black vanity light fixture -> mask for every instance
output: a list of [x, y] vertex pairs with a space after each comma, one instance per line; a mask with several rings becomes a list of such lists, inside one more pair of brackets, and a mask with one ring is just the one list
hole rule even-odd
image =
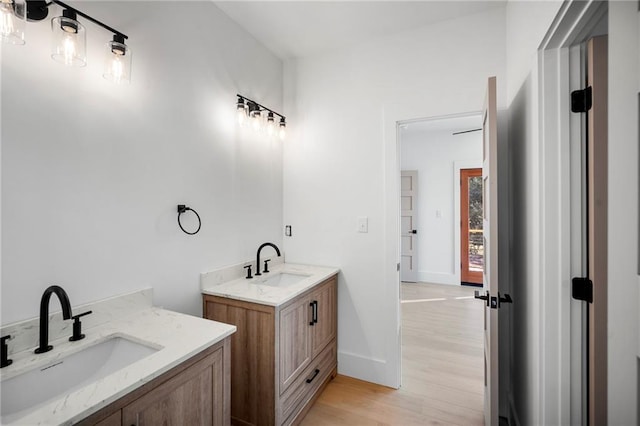
[[[286, 135], [286, 117], [283, 115], [254, 101], [238, 93], [236, 106], [237, 112], [237, 120], [239, 125], [246, 125], [247, 121], [255, 131], [260, 133], [265, 129], [268, 136], [273, 137], [277, 132], [282, 141]], [[279, 122], [277, 126], [275, 119], [279, 116]]]
[[62, 15], [55, 17], [51, 20], [52, 37], [51, 52], [52, 59], [69, 67], [81, 67], [86, 66], [86, 33], [85, 28], [78, 20], [78, 16], [113, 33], [113, 40], [105, 44], [105, 61], [103, 77], [115, 83], [129, 83], [131, 76], [131, 64], [132, 52], [125, 43], [128, 36], [77, 9], [58, 0], [0, 0], [0, 36], [5, 43], [18, 44], [25, 44], [24, 34], [25, 22], [34, 22], [44, 20], [48, 14], [49, 7], [54, 4], [62, 7]]

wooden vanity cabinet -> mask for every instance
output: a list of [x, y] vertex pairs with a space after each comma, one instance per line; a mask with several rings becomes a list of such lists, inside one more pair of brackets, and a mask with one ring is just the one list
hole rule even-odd
[[229, 337], [193, 357], [80, 422], [80, 425], [112, 426], [147, 425], [200, 425], [225, 426], [230, 425], [230, 339]]
[[337, 276], [334, 275], [300, 295], [278, 307], [265, 305], [216, 296], [204, 295], [204, 318], [236, 325], [237, 331], [231, 338], [231, 413], [232, 425], [286, 425], [299, 423], [329, 380], [335, 376], [337, 367], [336, 339], [337, 333]]

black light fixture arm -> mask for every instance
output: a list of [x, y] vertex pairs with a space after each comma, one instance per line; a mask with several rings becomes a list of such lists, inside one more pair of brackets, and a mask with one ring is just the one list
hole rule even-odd
[[50, 4], [54, 3], [59, 5], [67, 9], [72, 10], [77, 13], [77, 15], [81, 16], [86, 19], [121, 37], [128, 40], [128, 36], [113, 28], [82, 12], [81, 11], [58, 0], [51, 0]]
[[[282, 114], [267, 107], [257, 102], [242, 95], [238, 94], [237, 93], [237, 97], [247, 102], [255, 105], [259, 107], [261, 111], [262, 110], [265, 110], [274, 114], [278, 116], [282, 119], [286, 120], [286, 117]], [[52, 1], [56, 1], [58, 0], [54, 0]]]
[[48, 2], [41, 0], [27, 0], [27, 15], [28, 19], [38, 21], [47, 17], [46, 9], [53, 4], [56, 4], [66, 9], [74, 12], [78, 15], [111, 32], [120, 38], [124, 39], [128, 39], [128, 36], [121, 32], [88, 15], [81, 11], [59, 0], [52, 0]]

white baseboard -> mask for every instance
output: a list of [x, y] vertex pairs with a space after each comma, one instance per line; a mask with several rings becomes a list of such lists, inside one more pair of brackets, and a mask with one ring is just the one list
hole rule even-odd
[[338, 351], [338, 370], [339, 374], [378, 384], [385, 386], [393, 387], [392, 384], [386, 383], [385, 379], [387, 375], [387, 365], [386, 360], [376, 359], [346, 352]]
[[419, 281], [423, 282], [427, 282], [437, 284], [456, 285], [460, 285], [460, 281], [454, 273], [444, 273], [424, 271], [418, 271], [418, 277]]

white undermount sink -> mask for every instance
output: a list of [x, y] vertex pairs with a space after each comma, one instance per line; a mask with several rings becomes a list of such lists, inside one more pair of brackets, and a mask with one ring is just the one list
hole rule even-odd
[[291, 286], [309, 277], [309, 275], [290, 273], [285, 272], [281, 272], [273, 275], [263, 281], [255, 283], [257, 284], [274, 287], [280, 287], [282, 288]]
[[48, 364], [0, 382], [1, 406], [1, 424], [21, 417], [27, 412], [55, 398], [72, 392], [109, 375], [131, 364], [156, 352], [158, 349], [138, 343], [121, 336], [112, 336], [106, 340], [64, 357], [58, 359]]

